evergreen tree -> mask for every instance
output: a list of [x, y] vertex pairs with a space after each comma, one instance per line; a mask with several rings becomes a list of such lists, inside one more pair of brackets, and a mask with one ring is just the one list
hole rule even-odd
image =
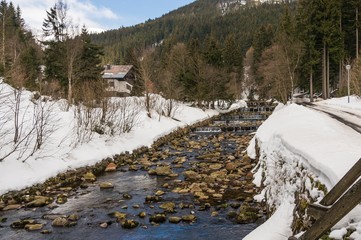
[[66, 45], [65, 41], [68, 36], [66, 30], [69, 26], [67, 25], [66, 16], [67, 7], [65, 3], [61, 0], [59, 0], [56, 4], [47, 11], [47, 17], [44, 21], [43, 26], [43, 31], [45, 36], [48, 37], [48, 40], [44, 41], [45, 49], [44, 53], [45, 55], [44, 62], [46, 67], [45, 72], [46, 79], [50, 81], [58, 81], [62, 87], [66, 87], [68, 82], [67, 75], [66, 49]]
[[40, 91], [41, 86], [38, 86], [41, 84], [40, 73], [40, 67], [41, 63], [39, 55], [39, 49], [37, 45], [30, 45], [25, 48], [21, 55], [21, 65], [24, 70], [26, 76], [27, 76], [28, 80], [25, 85], [28, 89], [33, 89], [31, 90], [39, 89]]
[[207, 63], [212, 65], [215, 66], [219, 67], [223, 66], [223, 62], [222, 49], [219, 42], [217, 40], [214, 36], [210, 36], [206, 38], [205, 43], [204, 57]]
[[67, 14], [68, 8], [67, 4], [62, 0], [58, 0], [56, 4], [47, 11], [47, 17], [45, 20], [44, 18], [43, 27], [44, 36], [48, 37], [52, 37], [54, 42], [61, 42], [65, 40], [68, 36], [67, 29], [69, 28], [70, 24], [70, 23], [67, 18]]
[[21, 11], [19, 7], [15, 8], [14, 5], [3, 0], [0, 4], [0, 34], [1, 38], [0, 45], [0, 74], [6, 78], [7, 82], [17, 87], [30, 87], [35, 88], [35, 81], [38, 76], [40, 63], [39, 60], [39, 48], [36, 44], [31, 32], [26, 30], [24, 21], [21, 16]]
[[103, 69], [101, 62], [101, 57], [103, 54], [101, 48], [91, 42], [87, 29], [86, 30], [85, 25], [82, 29], [82, 32], [80, 36], [81, 40], [81, 51], [80, 55], [77, 60], [76, 68], [75, 72], [77, 83], [81, 83], [87, 81], [94, 81], [100, 79], [100, 74]]
[[241, 52], [240, 48], [237, 43], [234, 35], [233, 34], [229, 34], [226, 38], [223, 50], [223, 55], [225, 67], [226, 67], [228, 71], [232, 71], [235, 67], [237, 71], [241, 71], [242, 67], [242, 62], [243, 56]]

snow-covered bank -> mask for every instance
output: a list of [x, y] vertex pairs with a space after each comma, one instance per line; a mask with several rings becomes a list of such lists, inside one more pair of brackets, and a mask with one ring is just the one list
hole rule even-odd
[[[128, 133], [117, 134], [113, 136], [96, 134], [95, 132], [90, 142], [85, 143], [74, 146], [74, 128], [76, 120], [74, 116], [75, 110], [64, 111], [64, 109], [62, 101], [55, 102], [51, 101], [41, 103], [49, 106], [49, 113], [51, 110], [51, 123], [53, 128], [51, 133], [38, 151], [37, 151], [23, 162], [21, 156], [25, 150], [17, 149], [15, 153], [6, 158], [0, 162], [0, 195], [11, 190], [19, 190], [25, 187], [42, 182], [51, 177], [61, 172], [84, 166], [92, 165], [107, 157], [127, 151], [129, 152], [142, 146], [150, 146], [156, 139], [167, 134], [180, 127], [184, 127], [209, 118], [219, 113], [214, 110], [203, 110], [180, 104], [177, 108], [174, 118], [160, 117], [156, 112], [152, 113], [154, 117], [148, 119], [145, 109], [140, 110], [137, 120], [138, 124]], [[11, 119], [13, 89], [5, 84], [1, 84], [0, 99], [2, 103], [0, 110], [0, 116], [8, 116], [7, 122], [3, 121], [0, 129], [5, 137], [11, 139], [13, 123]], [[21, 97], [20, 114], [25, 120], [21, 121], [23, 130], [29, 128], [35, 123], [30, 120], [26, 120], [27, 116], [34, 115], [35, 104], [31, 101], [33, 95], [28, 92], [23, 92]], [[34, 139], [29, 139], [29, 141], [34, 141]]]
[[[296, 104], [292, 104], [276, 110], [258, 130], [248, 149], [248, 154], [252, 157], [256, 157], [256, 141], [259, 147], [260, 167], [256, 175], [255, 183], [260, 184], [262, 172], [266, 175], [263, 183], [265, 187], [258, 199], [263, 200], [266, 194], [267, 203], [276, 210], [273, 216], [264, 224], [248, 235], [245, 239], [288, 239], [291, 232], [291, 224], [293, 220], [293, 210], [295, 206], [295, 192], [309, 192], [309, 197], [316, 201], [322, 200], [323, 192], [319, 188], [318, 181], [326, 185], [327, 189], [331, 189], [361, 157], [361, 135], [349, 127], [331, 118], [325, 114]], [[361, 207], [358, 207], [336, 225], [331, 235], [340, 240], [347, 227], [356, 231], [352, 235], [353, 239], [361, 239]], [[353, 105], [347, 105], [347, 99], [342, 98], [320, 102], [316, 104], [337, 108], [350, 109], [361, 116], [361, 100], [352, 97]]]

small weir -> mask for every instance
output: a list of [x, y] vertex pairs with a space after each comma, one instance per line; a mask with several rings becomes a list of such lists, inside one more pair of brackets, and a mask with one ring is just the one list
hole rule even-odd
[[[49, 239], [85, 239], [89, 240], [104, 239], [148, 239], [192, 239], [241, 239], [265, 220], [264, 206], [254, 201], [253, 197], [259, 191], [252, 182], [253, 176], [251, 172], [257, 163], [245, 155], [244, 151], [252, 137], [249, 133], [256, 131], [268, 115], [243, 110], [239, 110], [229, 114], [221, 116], [209, 125], [195, 128], [187, 135], [176, 138], [161, 146], [153, 148], [138, 156], [123, 154], [113, 158], [117, 171], [104, 173], [95, 180], [90, 182], [84, 181], [84, 176], [78, 176], [81, 185], [67, 187], [65, 177], [62, 182], [36, 187], [37, 191], [27, 190], [2, 196], [5, 201], [4, 210], [0, 211], [0, 239], [44, 240]], [[30, 205], [29, 200], [51, 197], [48, 202], [38, 206]], [[100, 183], [112, 183], [112, 187], [108, 189], [100, 189]], [[64, 226], [54, 226], [55, 219], [64, 221]], [[30, 226], [36, 226], [31, 231]]]
[[248, 134], [257, 131], [258, 127], [266, 120], [269, 114], [274, 110], [274, 106], [263, 106], [260, 101], [255, 103], [251, 103], [252, 107], [248, 108], [242, 108], [237, 110], [230, 114], [222, 115], [217, 119], [216, 119], [208, 126], [198, 127], [192, 130], [197, 133], [213, 133], [230, 132], [234, 132], [238, 134]]

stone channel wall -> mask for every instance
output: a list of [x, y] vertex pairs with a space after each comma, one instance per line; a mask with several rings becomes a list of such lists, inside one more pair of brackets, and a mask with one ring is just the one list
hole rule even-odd
[[[323, 198], [327, 191], [326, 187], [320, 182], [312, 171], [308, 168], [305, 160], [300, 156], [294, 154], [281, 144], [272, 144], [281, 148], [272, 149], [264, 147], [260, 141], [255, 136], [254, 143], [256, 158], [258, 161], [256, 172], [262, 177], [260, 182], [262, 191], [258, 198], [259, 201], [263, 201], [267, 206], [267, 214], [269, 218], [277, 209], [280, 205], [287, 201], [294, 206], [293, 219], [291, 226], [294, 235], [309, 228], [314, 221], [307, 211], [308, 205], [317, 201]], [[274, 141], [278, 141], [276, 138]]]

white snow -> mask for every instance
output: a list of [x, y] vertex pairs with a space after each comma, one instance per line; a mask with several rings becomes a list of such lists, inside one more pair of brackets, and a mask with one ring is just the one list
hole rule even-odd
[[[265, 122], [258, 130], [248, 149], [249, 156], [254, 158], [256, 154], [255, 149], [256, 139], [260, 150], [260, 170], [255, 175], [255, 184], [261, 185], [260, 175], [262, 170], [266, 175], [264, 182], [265, 188], [260, 195], [255, 198], [259, 201], [265, 197], [265, 192], [269, 193], [267, 199], [268, 204], [276, 209], [272, 217], [246, 237], [247, 240], [266, 239], [287, 239], [292, 234], [290, 227], [294, 205], [290, 199], [294, 199], [294, 192], [301, 187], [303, 182], [305, 188], [309, 190], [314, 200], [318, 201], [323, 198], [323, 193], [314, 188], [311, 183], [311, 179], [320, 181], [330, 190], [361, 157], [361, 134], [349, 127], [324, 113], [295, 104], [279, 107]], [[347, 102], [347, 97], [317, 102], [317, 108], [325, 109], [352, 122], [361, 124], [361, 100], [353, 96], [350, 103]], [[341, 239], [346, 233], [346, 227], [356, 231], [351, 235], [352, 239], [361, 239], [361, 209], [360, 204], [335, 226], [331, 234], [334, 239]]]
[[[180, 104], [174, 114], [174, 119], [165, 117], [160, 117], [156, 112], [152, 112], [153, 117], [148, 119], [145, 109], [141, 110], [139, 116], [137, 125], [128, 133], [117, 134], [114, 136], [94, 134], [92, 140], [86, 143], [75, 145], [74, 142], [75, 121], [74, 114], [75, 110], [71, 107], [69, 111], [64, 111], [64, 101], [50, 101], [42, 103], [51, 109], [52, 116], [51, 123], [56, 130], [51, 134], [42, 147], [24, 162], [23, 161], [26, 154], [20, 156], [24, 151], [18, 150], [14, 153], [0, 162], [0, 195], [12, 190], [19, 190], [28, 186], [45, 181], [48, 178], [65, 171], [84, 166], [92, 165], [107, 157], [127, 151], [131, 152], [136, 149], [142, 146], [149, 146], [157, 139], [175, 130], [180, 127], [184, 127], [218, 114], [215, 110], [203, 110]], [[0, 83], [0, 128], [1, 138], [8, 139], [11, 143], [13, 131], [12, 115], [13, 103], [13, 89], [4, 83]], [[32, 95], [30, 92], [24, 91], [22, 95], [21, 107], [20, 114], [26, 118], [22, 122], [24, 131], [31, 128], [33, 124], [32, 119], [27, 120], [27, 116], [33, 116], [35, 103], [30, 101]], [[2, 145], [0, 145], [0, 157], [2, 157], [7, 150], [11, 148], [12, 144], [8, 144], [7, 148]], [[5, 139], [0, 139], [0, 144], [5, 143]]]
[[[303, 186], [309, 190], [314, 200], [318, 201], [322, 199], [323, 193], [314, 188], [314, 181], [320, 181], [330, 190], [340, 179], [361, 157], [361, 134], [323, 113], [295, 104], [285, 106], [279, 106], [258, 130], [250, 144], [247, 150], [250, 157], [256, 157], [255, 145], [256, 141], [260, 149], [260, 168], [255, 174], [255, 183], [260, 186], [262, 179], [262, 170], [266, 177], [264, 181], [265, 189], [255, 198], [260, 201], [268, 194], [267, 201], [269, 205], [275, 209], [273, 216], [245, 238], [249, 240], [270, 239], [276, 240], [287, 239], [292, 234], [291, 227], [294, 205], [294, 193]], [[158, 138], [176, 129], [216, 115], [217, 111], [203, 110], [182, 105], [179, 106], [173, 118], [159, 117], [156, 112], [152, 112], [153, 118], [148, 118], [145, 109], [141, 109], [137, 125], [128, 133], [117, 134], [113, 136], [95, 134], [90, 142], [74, 145], [74, 133], [76, 124], [73, 107], [68, 111], [64, 111], [64, 101], [48, 101], [35, 104], [31, 101], [32, 94], [25, 91], [22, 95], [20, 110], [20, 119], [23, 124], [22, 131], [29, 129], [34, 125], [32, 117], [40, 105], [44, 107], [51, 113], [49, 117], [52, 129], [52, 133], [38, 151], [24, 159], [28, 155], [33, 139], [28, 143], [21, 143], [23, 147], [0, 162], [0, 195], [11, 190], [18, 190], [31, 185], [45, 181], [46, 179], [66, 170], [94, 164], [103, 159], [127, 151], [131, 151], [142, 146], [149, 146]], [[12, 119], [14, 106], [13, 89], [6, 84], [0, 83], [0, 157], [12, 147], [11, 142], [14, 132]], [[352, 96], [350, 104], [346, 98], [333, 99], [325, 101], [317, 102], [317, 107], [334, 113], [355, 123], [361, 122], [361, 99]], [[361, 207], [358, 206], [334, 227], [331, 234], [336, 239], [341, 239], [347, 229], [356, 230], [351, 234], [352, 239], [361, 239]], [[241, 101], [231, 107], [242, 107], [245, 103]]]

